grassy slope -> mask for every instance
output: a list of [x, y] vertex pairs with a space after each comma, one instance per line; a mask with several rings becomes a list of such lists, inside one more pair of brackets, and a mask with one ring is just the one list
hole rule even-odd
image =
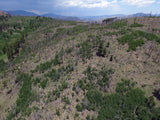
[[[160, 18], [139, 18], [137, 19], [128, 19], [126, 26], [121, 25], [118, 29], [114, 29], [113, 25], [111, 29], [108, 25], [103, 26], [99, 25], [89, 24], [87, 30], [84, 28], [86, 27], [71, 29], [79, 25], [87, 25], [86, 23], [75, 23], [63, 21], [58, 21], [54, 20], [48, 23], [45, 27], [41, 27], [37, 30], [29, 34], [24, 45], [23, 49], [20, 50], [20, 54], [13, 62], [9, 63], [14, 65], [5, 73], [1, 73], [0, 84], [0, 88], [2, 92], [0, 92], [0, 111], [1, 115], [0, 118], [4, 118], [8, 114], [7, 111], [12, 108], [10, 107], [15, 105], [18, 96], [17, 96], [22, 84], [18, 83], [15, 83], [16, 77], [19, 73], [17, 72], [19, 71], [31, 74], [34, 69], [41, 63], [55, 59], [55, 55], [63, 49], [64, 50], [62, 59], [63, 63], [59, 65], [54, 65], [48, 68], [44, 73], [38, 72], [33, 72], [33, 78], [41, 78], [40, 82], [36, 85], [32, 85], [32, 93], [33, 91], [39, 96], [38, 100], [30, 103], [30, 108], [32, 108], [32, 112], [29, 116], [25, 116], [26, 119], [31, 119], [35, 118], [42, 119], [65, 119], [68, 115], [70, 119], [74, 119], [75, 113], [79, 113], [79, 117], [82, 119], [86, 119], [86, 116], [89, 114], [96, 117], [98, 115], [97, 111], [89, 111], [86, 109], [81, 112], [77, 112], [76, 107], [77, 103], [81, 103], [85, 93], [82, 89], [78, 89], [78, 94], [72, 89], [74, 85], [79, 79], [83, 79], [86, 75], [82, 73], [89, 67], [96, 68], [99, 72], [104, 66], [106, 70], [112, 69], [116, 72], [110, 76], [110, 87], [106, 88], [107, 94], [115, 91], [116, 85], [122, 78], [131, 79], [131, 81], [137, 82], [137, 86], [141, 88], [145, 92], [147, 97], [152, 96], [152, 90], [159, 88], [159, 80], [160, 64], [155, 61], [154, 60], [158, 53], [160, 46], [157, 42], [145, 40], [145, 45], [144, 43], [141, 47], [137, 47], [136, 51], [127, 52], [128, 48], [128, 44], [122, 45], [118, 43], [117, 39], [124, 35], [119, 33], [122, 27], [126, 30], [125, 34], [128, 34], [133, 31], [138, 30], [155, 33], [158, 36], [160, 36], [160, 27], [158, 23]], [[80, 49], [79, 45], [88, 39], [92, 41], [96, 39], [95, 35], [101, 35], [101, 40], [104, 41], [104, 46], [106, 46], [109, 41], [109, 47], [106, 47], [107, 53], [105, 57], [101, 57], [97, 56], [98, 47], [90, 48], [93, 55], [90, 59], [86, 59], [83, 61], [80, 53]], [[44, 74], [48, 73], [52, 68], [57, 69], [63, 66], [66, 67], [69, 63], [74, 69], [72, 72], [63, 74], [58, 81], [54, 82], [49, 78], [45, 88], [40, 87], [40, 84], [45, 78]], [[55, 96], [51, 95], [49, 99], [47, 98], [50, 93], [58, 87], [65, 80], [68, 84], [67, 88], [60, 92], [60, 96], [55, 100]], [[63, 96], [67, 96], [70, 101], [70, 104], [67, 104], [61, 100]], [[129, 27], [134, 22], [145, 25], [142, 27]], [[150, 46], [154, 46], [151, 56], [146, 55], [148, 54]], [[56, 113], [59, 108], [60, 115], [59, 117]], [[160, 102], [154, 98], [156, 101], [158, 107]], [[39, 110], [34, 110], [34, 106], [38, 107]], [[7, 94], [8, 90], [12, 90], [11, 92]], [[65, 52], [69, 49], [72, 50], [69, 52]], [[110, 60], [112, 55], [113, 59], [111, 62]], [[57, 34], [57, 29], [59, 29], [59, 33]], [[21, 117], [20, 113], [17, 117]], [[87, 37], [91, 35], [94, 37]], [[59, 28], [65, 28], [60, 30]], [[64, 109], [64, 105], [67, 107]], [[71, 32], [66, 32], [68, 30]], [[153, 28], [155, 29], [153, 32]], [[130, 30], [126, 29], [129, 28]]]

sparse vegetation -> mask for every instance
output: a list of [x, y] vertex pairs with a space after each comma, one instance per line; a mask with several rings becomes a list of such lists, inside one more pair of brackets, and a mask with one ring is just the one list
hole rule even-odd
[[81, 105], [77, 104], [76, 107], [77, 111], [81, 112], [83, 109]]
[[41, 83], [40, 81], [40, 86], [44, 89], [46, 87], [48, 80], [49, 79], [47, 79], [43, 80]]
[[52, 119], [56, 120], [61, 119], [68, 119], [107, 120], [133, 119], [142, 120], [158, 120], [160, 117], [159, 79], [160, 65], [159, 67], [160, 57], [159, 17], [150, 17], [130, 18], [120, 20], [116, 19], [110, 19], [106, 20], [107, 24], [92, 23], [65, 21], [42, 17], [0, 17], [0, 92], [0, 119], [14, 120], [29, 119]]
[[60, 112], [58, 108], [56, 111], [56, 115], [59, 116], [60, 116]]
[[[130, 50], [136, 51], [136, 49], [138, 46], [142, 46], [144, 44], [144, 40], [142, 39], [146, 38], [144, 39], [152, 41], [157, 41], [159, 44], [160, 38], [154, 34], [150, 33], [148, 33], [141, 31], [136, 31], [132, 32], [132, 33], [128, 35], [124, 35], [124, 36], [118, 39], [118, 42], [122, 44], [128, 43], [129, 46], [128, 51], [132, 51]], [[138, 39], [139, 38], [141, 39]]]
[[132, 24], [131, 23], [130, 27], [143, 27], [145, 25], [141, 24], [136, 23]]
[[82, 59], [84, 62], [86, 58], [89, 59], [93, 56], [92, 51], [91, 47], [92, 49], [92, 47], [89, 43], [88, 41], [85, 41], [81, 44], [80, 53], [82, 55]]
[[18, 79], [21, 79], [23, 83], [18, 95], [18, 99], [16, 101], [16, 106], [14, 110], [15, 112], [14, 114], [13, 111], [10, 111], [10, 112], [7, 117], [7, 119], [12, 119], [19, 113], [21, 113], [23, 115], [30, 115], [31, 111], [30, 110], [29, 105], [32, 101], [32, 95], [31, 88], [32, 90], [31, 86], [32, 82], [31, 84], [31, 76], [28, 76], [30, 75], [24, 73], [20, 73], [18, 77]]
[[[19, 52], [19, 47], [20, 49], [21, 44], [25, 42], [25, 38], [26, 38], [28, 34], [34, 31], [40, 27], [40, 24], [46, 25], [42, 23], [44, 22], [43, 21], [47, 20], [45, 21], [52, 20], [49, 18], [34, 18], [28, 19], [24, 17], [14, 18], [19, 21], [24, 21], [22, 22], [17, 22], [17, 24], [15, 20], [15, 23], [9, 22], [10, 17], [6, 17], [7, 21], [6, 19], [7, 22], [2, 24], [0, 24], [0, 32], [1, 30], [0, 36], [0, 40], [2, 44], [0, 44], [1, 47], [0, 51], [1, 55], [5, 55], [6, 54], [9, 59], [13, 57], [13, 56]], [[2, 23], [2, 21], [0, 22], [1, 23]]]
[[60, 60], [58, 54], [56, 54], [54, 59], [53, 60], [42, 63], [35, 68], [36, 69], [32, 71], [35, 72], [39, 71], [43, 73], [47, 70], [51, 68], [53, 64], [55, 66], [59, 64], [60, 64]]
[[117, 22], [112, 22], [109, 26], [109, 28], [113, 29], [117, 29], [122, 28], [126, 26], [127, 26], [127, 22], [125, 21], [115, 21]]
[[106, 48], [104, 48], [104, 44], [103, 41], [101, 41], [99, 46], [98, 49], [97, 55], [100, 56], [105, 57], [106, 53]]
[[70, 101], [68, 97], [64, 96], [62, 99], [62, 101], [66, 103], [66, 104], [70, 104]]
[[[87, 97], [89, 101], [89, 110], [98, 110], [99, 106], [100, 108], [99, 114], [97, 119], [99, 120], [118, 119], [147, 119], [152, 119], [156, 118], [156, 120], [159, 116], [158, 114], [153, 112], [152, 110], [155, 109], [154, 106], [154, 105], [151, 107], [147, 105], [151, 103], [149, 102], [150, 103], [145, 102], [147, 101], [147, 98], [145, 97], [143, 92], [139, 89], [134, 87], [135, 84], [130, 82], [129, 80], [124, 80], [120, 83], [118, 83], [115, 94], [108, 95], [104, 95], [104, 97], [101, 92], [97, 91], [92, 92], [88, 91], [87, 93]], [[136, 110], [135, 112], [135, 108], [137, 108]]]

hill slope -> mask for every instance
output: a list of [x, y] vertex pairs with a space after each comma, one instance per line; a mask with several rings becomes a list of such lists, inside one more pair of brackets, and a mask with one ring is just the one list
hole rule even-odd
[[91, 24], [79, 22], [63, 21], [41, 17], [10, 17], [5, 22], [6, 28], [2, 29], [0, 42], [3, 47], [1, 51], [0, 62], [1, 67], [0, 72], [0, 119], [24, 119], [28, 120], [33, 119], [43, 120], [46, 119], [50, 120], [73, 119], [101, 120], [120, 119], [139, 119], [143, 120], [150, 119], [154, 119], [158, 120], [160, 116], [160, 102], [158, 96], [159, 96], [160, 80], [160, 28], [159, 24], [160, 18], [156, 17], [143, 17], [127, 19], [104, 25], [98, 24]]
[[0, 11], [0, 16], [8, 16], [7, 13]]
[[21, 10], [17, 10], [13, 11], [4, 11], [7, 13], [12, 16], [38, 16], [38, 15], [34, 13]]

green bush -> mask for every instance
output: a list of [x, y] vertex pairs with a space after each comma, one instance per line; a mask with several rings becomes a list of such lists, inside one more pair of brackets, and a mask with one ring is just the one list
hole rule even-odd
[[46, 87], [48, 80], [49, 79], [47, 79], [43, 80], [41, 83], [40, 81], [40, 86], [44, 89]]
[[70, 101], [68, 97], [64, 96], [63, 98], [62, 96], [62, 101], [66, 103], [66, 104], [70, 104]]
[[88, 30], [88, 26], [86, 25], [78, 25], [72, 28], [70, 28], [67, 30], [67, 34], [70, 35], [76, 35], [80, 33], [84, 32]]
[[60, 74], [57, 70], [53, 69], [51, 69], [53, 70], [48, 73], [44, 75], [46, 76], [44, 77], [48, 77], [54, 82], [58, 81], [59, 77], [60, 79]]
[[[2, 44], [3, 42], [3, 47], [0, 47], [0, 52], [3, 51], [3, 55], [7, 55], [9, 59], [14, 57], [15, 54], [19, 53], [19, 51], [20, 45], [24, 43], [25, 42], [25, 38], [27, 35], [29, 33], [34, 31], [41, 26], [42, 27], [45, 23], [42, 21], [47, 19], [43, 18], [38, 19], [34, 18], [26, 18], [22, 19], [18, 18], [16, 21], [15, 18], [16, 17], [11, 17], [7, 19], [9, 19], [9, 21], [15, 20], [13, 22], [4, 21], [3, 24], [0, 24], [1, 31], [0, 34], [0, 40]], [[5, 31], [2, 30], [5, 28]]]
[[8, 116], [7, 114], [6, 120], [12, 120], [15, 116], [16, 115], [12, 112], [9, 112]]
[[142, 24], [134, 23], [129, 26], [131, 27], [143, 27], [145, 25]]
[[102, 93], [96, 90], [91, 91], [93, 90], [89, 91], [91, 90], [89, 90], [86, 95], [87, 98], [89, 102], [87, 108], [89, 110], [94, 110], [97, 108], [95, 107], [100, 107], [100, 106], [102, 102]]
[[66, 81], [63, 81], [61, 85], [62, 86], [59, 86], [60, 91], [62, 91], [67, 88], [68, 84]]
[[120, 35], [121, 33], [122, 35], [127, 33], [127, 30], [124, 28], [123, 28], [119, 31]]
[[89, 59], [93, 56], [92, 51], [92, 47], [90, 43], [89, 45], [89, 41], [85, 41], [81, 44], [80, 53], [82, 56], [82, 60]]
[[83, 107], [79, 104], [78, 105], [77, 103], [76, 108], [78, 112], [82, 112], [83, 111]]
[[0, 72], [5, 71], [5, 70], [7, 67], [7, 63], [3, 62], [5, 61], [1, 59], [0, 62]]
[[72, 52], [73, 50], [73, 48], [69, 48], [67, 49], [66, 50], [67, 55], [68, 54]]
[[73, 64], [68, 64], [65, 68], [65, 70], [67, 74], [72, 72], [73, 70], [74, 72]]
[[96, 79], [98, 75], [96, 71], [98, 71], [96, 69], [92, 69], [91, 66], [88, 66], [86, 71], [84, 71], [84, 74], [87, 75], [87, 79], [90, 80]]
[[136, 51], [136, 49], [138, 46], [142, 46], [144, 44], [144, 40], [143, 39], [149, 40], [152, 41], [158, 41], [156, 42], [160, 43], [160, 38], [156, 35], [152, 33], [149, 33], [141, 31], [135, 31], [131, 33], [132, 34], [125, 35], [118, 39], [118, 42], [122, 44], [124, 44], [128, 43], [129, 46], [128, 51], [133, 51], [131, 50]]
[[133, 40], [135, 41], [131, 41], [128, 43], [129, 47], [128, 51], [133, 51], [131, 50], [136, 51], [136, 49], [138, 46], [142, 46], [144, 44], [144, 40]]
[[58, 108], [56, 111], [56, 115], [59, 116], [60, 116], [60, 112]]
[[41, 79], [42, 78], [34, 78], [36, 79], [32, 79], [33, 84], [36, 85], [39, 83], [40, 83]]
[[89, 120], [90, 120], [90, 115], [87, 115], [86, 119]]
[[132, 119], [149, 120], [157, 118], [160, 116], [160, 114], [157, 112], [158, 108], [155, 108], [155, 104], [153, 99], [151, 98], [147, 98], [144, 93], [143, 91], [138, 88], [135, 88], [135, 83], [133, 83], [129, 80], [121, 80], [123, 81], [117, 84], [116, 93], [108, 94], [102, 94], [102, 92], [95, 89], [87, 92], [86, 97], [88, 101], [88, 104], [87, 109], [90, 110], [94, 110], [98, 111], [98, 115], [97, 119], [100, 120], [107, 120], [114, 119], [112, 120], [123, 119]]
[[44, 71], [50, 68], [51, 68], [52, 64], [53, 63], [48, 61], [44, 63], [41, 63], [39, 66], [39, 72], [40, 70], [43, 74], [44, 72]]
[[112, 29], [117, 29], [122, 28], [126, 26], [127, 26], [127, 22], [123, 21], [116, 21], [118, 22], [113, 22], [106, 27], [108, 27]]
[[55, 66], [59, 64], [60, 63], [59, 59], [59, 55], [57, 54], [56, 54], [54, 59], [52, 61]]
[[100, 79], [96, 82], [101, 86], [99, 87], [104, 87], [109, 84], [109, 79], [106, 71], [101, 71], [100, 75], [101, 74], [102, 75], [102, 79]]
[[32, 97], [31, 86], [32, 88], [31, 76], [30, 76], [27, 74], [23, 73], [19, 73], [18, 77], [17, 78], [17, 79], [21, 79], [23, 83], [21, 88], [20, 89], [18, 96], [18, 99], [16, 101], [16, 109], [15, 107], [16, 114], [20, 113], [20, 111], [23, 115], [27, 115], [31, 112], [27, 111], [29, 110], [28, 106], [29, 108], [29, 105], [32, 101]]
[[102, 40], [99, 45], [97, 55], [103, 57], [105, 57], [106, 53], [106, 48], [104, 46], [104, 42]]
[[79, 116], [79, 113], [76, 112], [75, 114], [75, 118]]
[[33, 71], [33, 72], [37, 72], [38, 71], [43, 73], [47, 70], [51, 68], [52, 68], [53, 64], [55, 66], [59, 64], [60, 64], [60, 59], [59, 54], [61, 54], [61, 52], [58, 54], [56, 54], [54, 59], [50, 61], [45, 61], [47, 62], [41, 63], [41, 64], [36, 66], [36, 67]]
[[58, 28], [56, 32], [58, 33], [56, 33], [57, 35], [64, 34], [67, 32], [65, 28]]
[[55, 100], [60, 97], [60, 92], [56, 87], [56, 90], [53, 90], [53, 95], [55, 96]]

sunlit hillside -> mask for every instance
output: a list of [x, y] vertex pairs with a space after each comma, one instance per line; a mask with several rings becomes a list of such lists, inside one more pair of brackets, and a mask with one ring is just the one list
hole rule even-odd
[[86, 120], [160, 120], [160, 33], [160, 17], [140, 17], [118, 20], [113, 22], [111, 21], [105, 24], [94, 24], [82, 22], [64, 21], [54, 19], [45, 17], [8, 17], [1, 16], [0, 19], [0, 119], [3, 120]]

